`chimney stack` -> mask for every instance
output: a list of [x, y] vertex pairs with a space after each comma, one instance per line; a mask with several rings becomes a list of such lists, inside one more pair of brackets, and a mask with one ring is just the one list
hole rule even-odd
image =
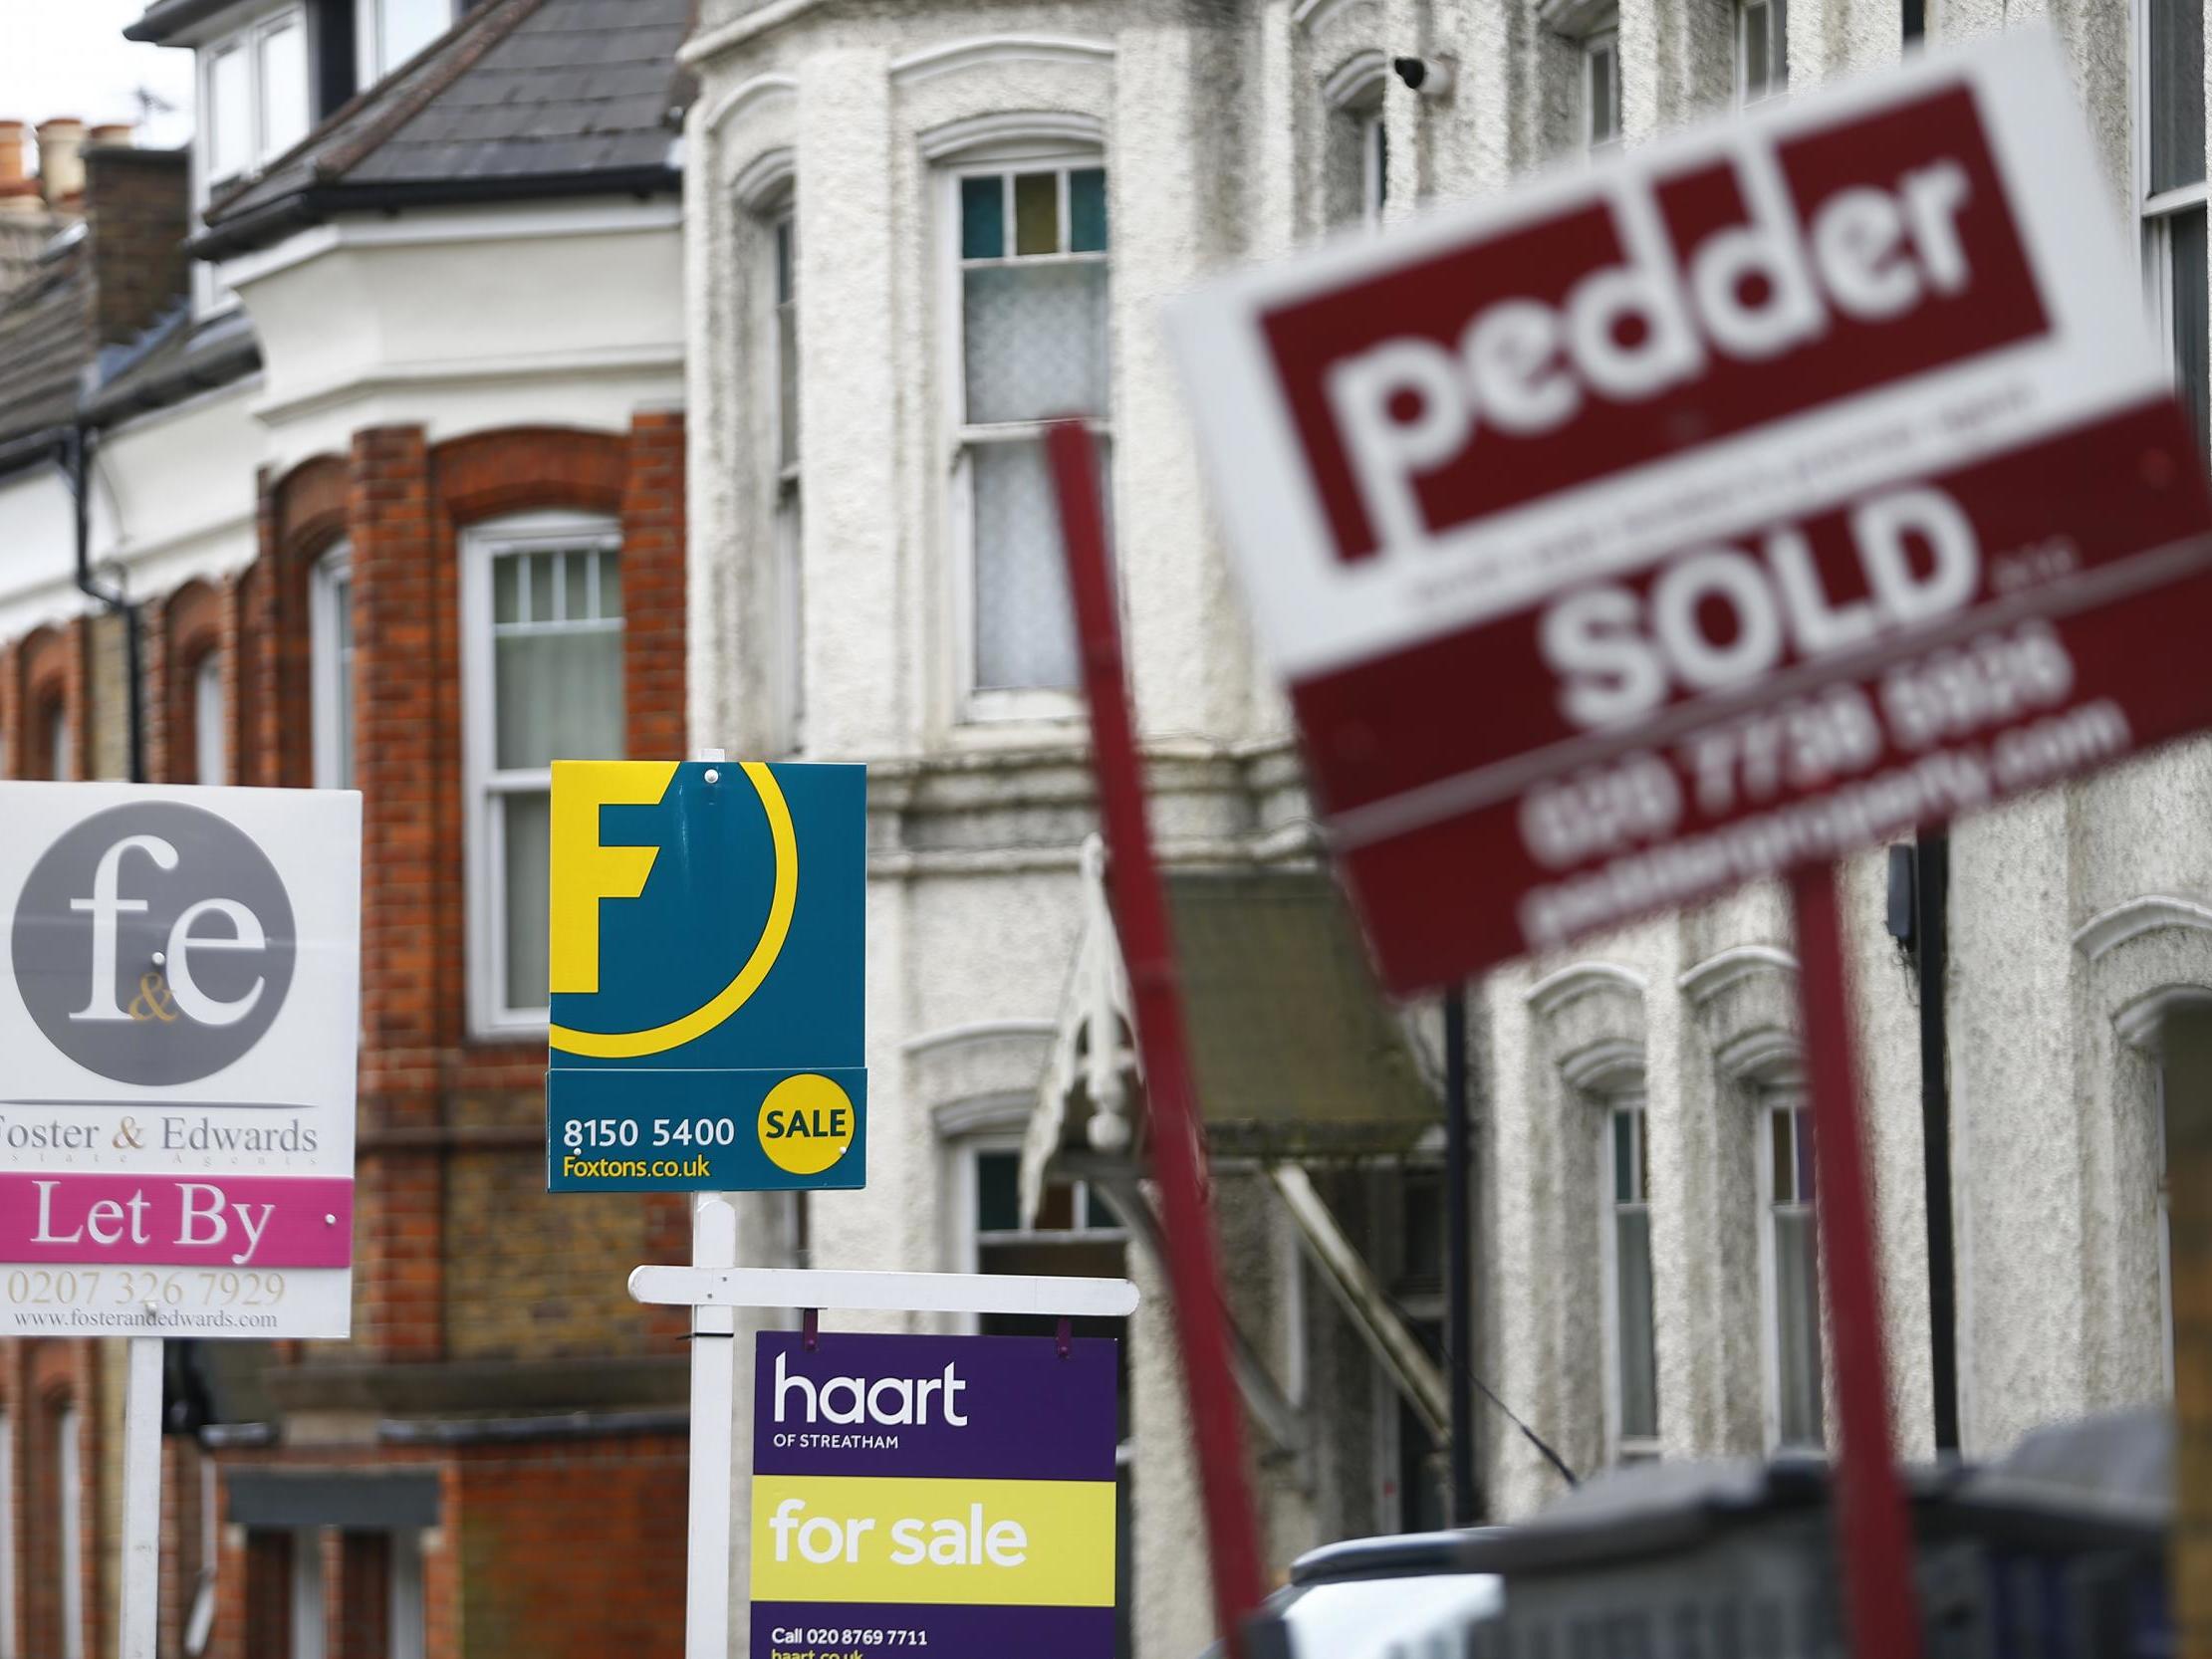
[[0, 218], [20, 218], [43, 214], [43, 205], [37, 181], [28, 176], [25, 157], [26, 123], [13, 119], [0, 119]]
[[54, 212], [76, 212], [81, 208], [84, 186], [83, 150], [87, 129], [82, 119], [63, 116], [37, 124], [40, 156], [40, 183], [47, 207]]

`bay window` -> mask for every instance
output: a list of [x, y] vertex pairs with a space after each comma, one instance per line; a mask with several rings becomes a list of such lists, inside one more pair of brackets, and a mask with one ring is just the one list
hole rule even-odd
[[482, 1033], [542, 1030], [548, 1015], [549, 770], [554, 759], [615, 759], [625, 755], [618, 528], [609, 521], [566, 512], [522, 516], [476, 527], [464, 536], [465, 743], [471, 828], [470, 980], [475, 1027]]
[[963, 578], [963, 712], [971, 718], [1071, 714], [1080, 676], [1057, 513], [1043, 443], [1044, 421], [1061, 414], [1085, 417], [1103, 437], [1108, 412], [1107, 211], [1106, 170], [1092, 157], [1052, 157], [957, 170], [950, 180], [958, 286], [957, 341], [952, 356], [956, 403], [956, 555]]
[[1761, 1200], [1766, 1219], [1762, 1243], [1770, 1441], [1777, 1446], [1820, 1449], [1825, 1440], [1820, 1286], [1815, 1216], [1814, 1145], [1810, 1110], [1796, 1095], [1771, 1096], [1762, 1108]]
[[2194, 420], [2201, 444], [2208, 432], [2208, 384], [2212, 371], [2212, 328], [2208, 328], [2207, 207], [2203, 9], [2184, 0], [2138, 0], [2135, 91], [2136, 168], [2144, 279], [2155, 323], [2169, 345], [2177, 393]]

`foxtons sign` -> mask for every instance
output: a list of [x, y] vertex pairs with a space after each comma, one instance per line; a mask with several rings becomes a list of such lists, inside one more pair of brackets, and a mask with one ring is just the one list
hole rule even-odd
[[863, 1067], [864, 769], [860, 766], [559, 761], [552, 767], [548, 1158], [550, 1190], [860, 1188], [865, 1184], [865, 1072]]
[[962, 1654], [1051, 1652], [1058, 1659], [1106, 1659], [1114, 1651], [1116, 1345], [1112, 1340], [994, 1337], [824, 1335], [811, 1353], [797, 1332], [762, 1332], [757, 1341], [752, 1538], [752, 1651], [766, 1659], [864, 1659], [924, 1648]]
[[2202, 441], [2173, 402], [2056, 47], [2032, 31], [1651, 145], [1514, 197], [1243, 276], [1180, 303], [1170, 320], [1231, 539], [1265, 642], [1287, 681], [1341, 867], [1392, 988], [1405, 993], [2063, 779], [2212, 721], [2212, 686], [2163, 671], [2212, 625]]
[[358, 973], [360, 803], [353, 793], [0, 784], [0, 1052], [9, 1058], [0, 1085], [0, 1334], [347, 1335], [349, 1324]]

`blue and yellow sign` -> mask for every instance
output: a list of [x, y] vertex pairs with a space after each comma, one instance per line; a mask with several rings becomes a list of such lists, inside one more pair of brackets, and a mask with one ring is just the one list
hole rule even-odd
[[614, 761], [554, 763], [551, 794], [550, 1048], [547, 1093], [550, 1191], [857, 1189], [865, 1185], [865, 1078], [863, 1057], [865, 768], [859, 766]]

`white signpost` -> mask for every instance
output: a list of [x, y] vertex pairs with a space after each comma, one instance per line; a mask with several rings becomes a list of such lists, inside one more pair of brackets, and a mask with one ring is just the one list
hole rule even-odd
[[349, 1336], [359, 977], [361, 799], [354, 792], [0, 783], [0, 1336], [128, 1338], [120, 1648], [123, 1659], [153, 1659], [159, 1543], [159, 1446], [163, 1336], [260, 1339]]

